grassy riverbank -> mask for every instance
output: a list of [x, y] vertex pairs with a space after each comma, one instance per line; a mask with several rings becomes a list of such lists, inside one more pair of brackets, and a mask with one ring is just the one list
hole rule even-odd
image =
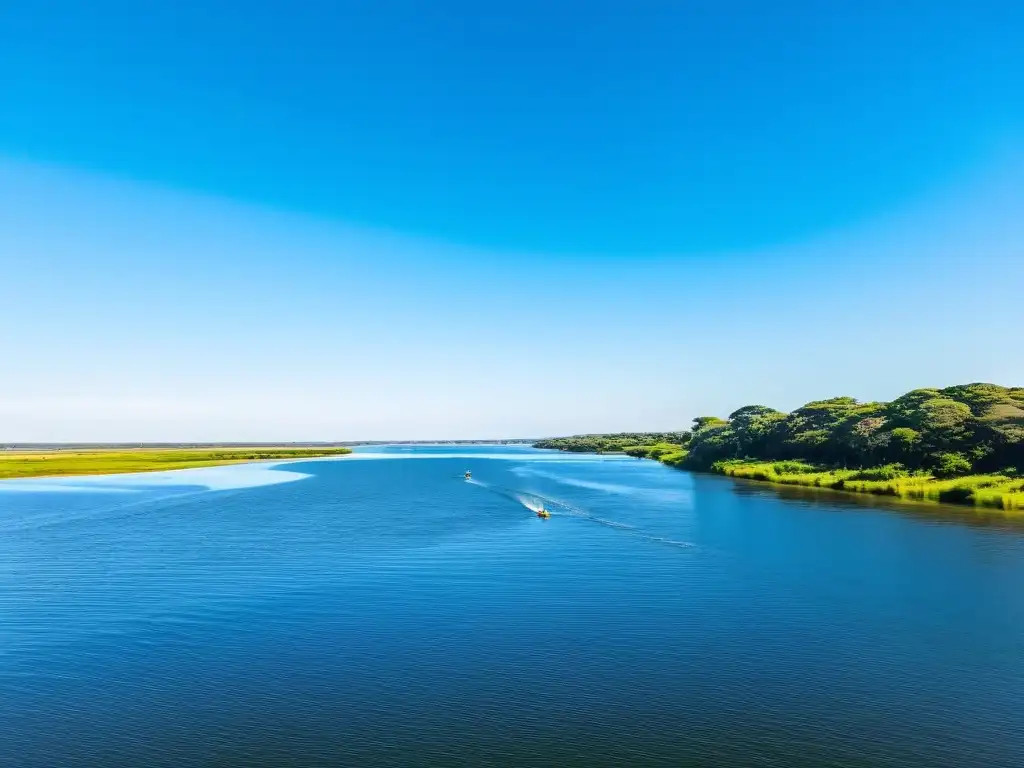
[[341, 447], [319, 448], [259, 448], [209, 448], [151, 449], [147, 448], [104, 450], [74, 450], [20, 451], [0, 452], [0, 479], [57, 476], [94, 475], [147, 472], [203, 467], [258, 461], [295, 459], [342, 455], [351, 453], [351, 449]]
[[958, 504], [1024, 514], [1024, 478], [995, 474], [970, 475], [953, 478], [938, 478], [928, 473], [910, 473], [885, 467], [857, 470], [824, 468], [794, 461], [768, 462], [736, 460], [715, 462], [710, 471], [731, 477], [768, 482], [783, 485], [824, 488], [833, 490], [893, 497], [906, 500]]

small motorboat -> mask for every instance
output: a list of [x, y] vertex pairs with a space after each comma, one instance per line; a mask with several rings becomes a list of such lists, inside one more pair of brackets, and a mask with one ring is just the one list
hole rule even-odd
[[542, 507], [536, 511], [536, 515], [541, 518], [546, 519], [550, 517], [550, 513]]
[[470, 479], [471, 477], [471, 473], [470, 471], [466, 471], [464, 474], [465, 479]]

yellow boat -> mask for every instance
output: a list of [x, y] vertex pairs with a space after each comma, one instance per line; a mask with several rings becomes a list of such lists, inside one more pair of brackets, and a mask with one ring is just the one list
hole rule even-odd
[[536, 514], [538, 517], [546, 519], [550, 517], [550, 513], [542, 508], [538, 510], [537, 509]]

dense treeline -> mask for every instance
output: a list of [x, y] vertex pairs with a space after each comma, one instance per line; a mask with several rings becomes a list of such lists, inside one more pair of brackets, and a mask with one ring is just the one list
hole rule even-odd
[[538, 446], [580, 451], [620, 450], [631, 456], [655, 459], [669, 465], [791, 485], [811, 486], [924, 500], [964, 503], [1007, 510], [1024, 509], [1024, 388], [1007, 388], [983, 382], [942, 388], [913, 390], [890, 402], [861, 403], [849, 396], [811, 402], [787, 414], [762, 405], [743, 406], [724, 419], [708, 415], [694, 419], [693, 431], [657, 434], [591, 435], [545, 441]]
[[683, 445], [689, 438], [689, 432], [594, 434], [546, 439], [535, 443], [533, 447], [574, 452], [620, 452], [629, 447], [641, 445], [666, 444]]
[[787, 414], [762, 405], [748, 405], [731, 413], [727, 420], [707, 416], [696, 419], [692, 438], [688, 444], [687, 465], [705, 470], [720, 460], [746, 458], [766, 460], [796, 459], [826, 466], [867, 468], [895, 464], [908, 470], [926, 470], [938, 477], [953, 477], [974, 472], [1016, 472], [1017, 468], [1024, 469], [1024, 388], [1008, 388], [991, 384], [977, 383], [937, 389], [916, 389], [890, 402], [860, 403], [852, 397], [839, 397], [809, 403]]

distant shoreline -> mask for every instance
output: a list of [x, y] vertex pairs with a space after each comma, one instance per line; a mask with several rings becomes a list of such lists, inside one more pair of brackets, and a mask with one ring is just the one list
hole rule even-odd
[[70, 442], [66, 443], [48, 442], [14, 442], [0, 444], [0, 460], [6, 452], [19, 453], [63, 451], [169, 450], [222, 449], [317, 449], [350, 448], [366, 446], [405, 445], [533, 445], [538, 439], [491, 439], [487, 440], [395, 440], [314, 442], [192, 442]]
[[353, 451], [347, 446], [301, 447], [290, 446], [181, 447], [168, 449], [163, 447], [101, 448], [70, 447], [30, 450], [8, 448], [0, 452], [0, 480], [26, 478], [63, 477], [142, 473], [269, 461], [296, 460], [348, 455]]

